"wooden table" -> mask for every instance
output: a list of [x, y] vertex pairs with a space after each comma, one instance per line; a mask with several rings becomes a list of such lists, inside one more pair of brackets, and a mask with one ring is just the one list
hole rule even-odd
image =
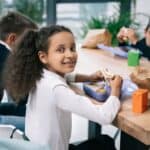
[[[121, 150], [128, 150], [132, 149], [137, 150], [147, 150], [150, 144], [150, 106], [147, 111], [141, 114], [137, 114], [132, 112], [132, 108], [131, 99], [126, 99], [126, 100], [122, 102], [121, 110], [118, 114], [114, 122], [114, 125], [120, 129], [121, 129]], [[98, 50], [80, 49], [78, 52], [79, 56], [77, 66], [75, 70], [75, 72], [84, 73], [88, 73], [88, 74], [98, 70], [98, 69], [107, 68], [111, 71], [116, 74], [120, 74], [124, 78], [129, 78], [129, 74], [136, 68], [130, 67], [128, 67], [127, 63], [127, 59], [121, 58], [113, 55], [109, 53], [102, 50]], [[98, 131], [101, 129], [99, 129], [97, 124], [92, 124], [91, 127], [92, 127], [91, 131]], [[139, 65], [143, 65], [150, 66], [150, 62], [146, 61], [141, 61]]]

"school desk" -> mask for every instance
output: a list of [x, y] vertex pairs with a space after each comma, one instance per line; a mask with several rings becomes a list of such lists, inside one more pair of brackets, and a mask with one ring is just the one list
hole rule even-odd
[[[132, 112], [132, 102], [130, 97], [122, 102], [121, 103], [121, 109], [113, 123], [113, 125], [114, 125], [121, 130], [120, 150], [127, 150], [131, 149], [138, 150], [148, 150], [150, 143], [150, 107], [143, 113], [136, 113]], [[99, 69], [106, 68], [116, 74], [117, 74], [121, 75], [124, 79], [128, 79], [130, 74], [135, 68], [136, 67], [129, 67], [127, 63], [127, 59], [118, 57], [113, 55], [110, 53], [102, 50], [80, 49], [78, 51], [78, 60], [77, 65], [75, 69], [75, 72], [83, 73], [87, 73], [90, 74]], [[91, 122], [89, 122], [89, 138], [93, 137], [99, 134], [101, 129], [99, 125], [95, 123]], [[147, 66], [149, 69], [150, 63], [150, 62], [145, 60], [141, 60], [140, 63], [141, 66]], [[73, 87], [75, 91], [81, 94], [85, 94], [77, 87]]]

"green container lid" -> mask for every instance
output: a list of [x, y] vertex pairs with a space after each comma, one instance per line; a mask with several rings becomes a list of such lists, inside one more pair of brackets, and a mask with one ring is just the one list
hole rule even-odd
[[128, 66], [138, 66], [139, 64], [140, 56], [140, 52], [137, 50], [130, 50], [128, 53]]

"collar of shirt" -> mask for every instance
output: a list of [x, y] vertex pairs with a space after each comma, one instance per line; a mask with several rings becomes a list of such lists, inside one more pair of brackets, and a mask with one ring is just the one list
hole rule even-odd
[[10, 52], [11, 50], [11, 49], [9, 45], [1, 40], [0, 39], [0, 44], [4, 45]]
[[43, 75], [47, 77], [54, 77], [60, 79], [61, 81], [66, 83], [66, 79], [54, 72], [50, 71], [46, 69], [43, 69]]

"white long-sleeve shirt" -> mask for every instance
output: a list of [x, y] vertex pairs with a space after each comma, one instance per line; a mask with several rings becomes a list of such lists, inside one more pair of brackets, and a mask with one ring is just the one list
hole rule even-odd
[[40, 144], [49, 144], [52, 150], [68, 150], [69, 141], [71, 133], [71, 113], [75, 113], [100, 124], [108, 124], [112, 122], [116, 115], [120, 107], [120, 103], [117, 97], [111, 95], [106, 102], [102, 105], [94, 105], [87, 97], [78, 95], [73, 91], [69, 87], [66, 83], [65, 79], [58, 75], [54, 73], [44, 69], [43, 78], [37, 82], [37, 88], [29, 94], [29, 98], [28, 100], [26, 113], [25, 130], [26, 134], [32, 142], [36, 142]]

